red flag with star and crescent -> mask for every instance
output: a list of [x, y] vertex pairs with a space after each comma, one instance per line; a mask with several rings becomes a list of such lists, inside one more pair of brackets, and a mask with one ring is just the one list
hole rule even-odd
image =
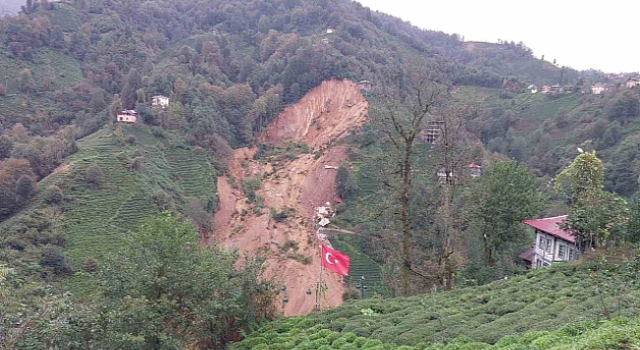
[[344, 276], [348, 276], [349, 272], [350, 259], [348, 255], [342, 252], [330, 248], [323, 244], [321, 250], [322, 248], [322, 266], [334, 272]]

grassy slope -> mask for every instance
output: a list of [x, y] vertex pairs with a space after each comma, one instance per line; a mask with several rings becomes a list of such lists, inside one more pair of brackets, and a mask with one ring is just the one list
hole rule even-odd
[[[216, 172], [205, 150], [192, 150], [170, 135], [166, 138], [155, 137], [146, 125], [122, 126], [122, 133], [124, 140], [130, 135], [135, 135], [137, 141], [135, 145], [119, 144], [106, 127], [79, 141], [79, 151], [67, 159], [68, 168], [53, 173], [39, 184], [40, 191], [53, 184], [60, 186], [71, 200], [66, 202], [64, 222], [68, 238], [64, 253], [71, 267], [77, 273], [65, 281], [71, 283], [73, 291], [81, 295], [90, 294], [94, 281], [80, 272], [86, 258], [101, 259], [119, 246], [122, 235], [134, 229], [148, 218], [158, 213], [152, 199], [152, 194], [161, 189], [174, 196], [179, 207], [186, 197], [193, 196], [214, 198], [216, 191]], [[88, 187], [84, 179], [86, 169], [93, 164], [99, 165], [103, 173], [103, 186], [99, 189]], [[131, 169], [130, 163], [137, 153], [145, 156], [145, 166], [140, 170]], [[26, 211], [37, 208], [42, 202], [38, 196]]]
[[[626, 336], [637, 344], [640, 334], [640, 327], [636, 321], [603, 324], [603, 303], [614, 316], [638, 316], [639, 310], [635, 306], [640, 300], [640, 291], [636, 288], [628, 290], [621, 307], [611, 291], [599, 296], [589, 269], [589, 265], [565, 264], [530, 272], [526, 275], [478, 287], [460, 289], [436, 294], [383, 300], [370, 299], [348, 302], [333, 310], [305, 317], [285, 318], [268, 324], [237, 345], [236, 349], [425, 349], [444, 340], [453, 344], [476, 343], [460, 347], [449, 347], [445, 349], [481, 349], [493, 344], [502, 349], [546, 349], [569, 344], [599, 344], [607, 340], [621, 345]], [[615, 275], [617, 267], [610, 265], [600, 278]], [[520, 347], [513, 345], [537, 343], [538, 347]], [[617, 348], [610, 346], [592, 346], [596, 349]]]

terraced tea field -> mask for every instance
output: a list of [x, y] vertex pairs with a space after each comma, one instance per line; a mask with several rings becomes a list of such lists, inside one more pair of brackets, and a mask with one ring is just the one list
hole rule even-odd
[[237, 350], [312, 349], [378, 349], [419, 350], [432, 349], [635, 349], [640, 339], [640, 327], [638, 326], [640, 291], [634, 283], [623, 289], [625, 279], [635, 279], [636, 263], [606, 264], [589, 261], [584, 263], [574, 262], [531, 271], [527, 274], [481, 286], [404, 298], [372, 299], [349, 301], [334, 309], [306, 316], [280, 319], [266, 325], [232, 348]]
[[[100, 261], [117, 249], [125, 235], [159, 212], [151, 198], [155, 192], [163, 190], [173, 196], [177, 207], [181, 208], [190, 196], [206, 199], [215, 198], [217, 174], [206, 152], [202, 149], [193, 150], [183, 145], [176, 147], [182, 143], [171, 135], [156, 138], [145, 125], [121, 126], [122, 138], [126, 140], [130, 135], [135, 135], [136, 143], [119, 142], [106, 127], [78, 142], [79, 151], [67, 159], [64, 165], [40, 182], [38, 193], [28, 209], [33, 209], [43, 206], [42, 190], [51, 184], [62, 188], [67, 199], [64, 205], [64, 224], [67, 234], [67, 242], [63, 250], [66, 258], [74, 272], [81, 271], [86, 260], [90, 258]], [[82, 274], [76, 274], [67, 278], [72, 290], [82, 296], [91, 294], [95, 281]], [[93, 164], [98, 165], [103, 173], [102, 185], [98, 188], [90, 186], [85, 179], [86, 170]], [[135, 157], [144, 157], [144, 165], [139, 169], [134, 169], [131, 165]]]
[[346, 276], [344, 280], [349, 287], [355, 288], [363, 283], [362, 277], [364, 277], [364, 284], [368, 287], [365, 291], [365, 297], [370, 297], [376, 294], [384, 295], [385, 293], [382, 282], [382, 277], [380, 265], [360, 250], [354, 237], [346, 235], [341, 235], [331, 238], [331, 242], [334, 247], [339, 250], [346, 253], [350, 256], [350, 267], [349, 276]]

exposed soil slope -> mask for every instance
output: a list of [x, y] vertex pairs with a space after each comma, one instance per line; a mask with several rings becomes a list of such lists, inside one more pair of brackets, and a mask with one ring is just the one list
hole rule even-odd
[[[318, 158], [312, 154], [301, 154], [294, 160], [269, 163], [253, 160], [256, 149], [236, 149], [230, 162], [230, 173], [235, 180], [236, 185], [232, 187], [230, 178], [223, 176], [218, 179], [220, 206], [215, 218], [219, 241], [229, 247], [236, 247], [245, 254], [251, 255], [260, 252], [267, 256], [267, 274], [286, 284], [288, 303], [283, 304], [284, 314], [289, 315], [303, 314], [313, 310], [315, 303], [315, 287], [319, 270], [319, 239], [316, 234], [318, 227], [314, 218], [314, 208], [334, 201], [336, 169], [325, 169], [325, 165], [336, 166], [346, 159], [345, 146], [330, 147], [330, 143], [362, 125], [367, 115], [368, 103], [352, 81], [327, 81], [307, 94], [300, 102], [284, 110], [267, 128], [264, 134], [259, 137], [261, 142], [282, 145], [290, 141], [307, 143], [313, 150], [319, 150], [322, 155]], [[259, 214], [253, 211], [254, 205], [247, 202], [240, 185], [242, 179], [254, 175], [263, 176], [261, 187], [256, 193], [265, 199], [264, 208]], [[333, 307], [341, 304], [343, 289], [341, 276], [325, 271], [323, 278], [328, 288], [322, 306]], [[270, 217], [269, 208], [274, 208], [278, 213], [288, 206], [296, 212], [278, 224]], [[300, 261], [309, 258], [306, 264]], [[309, 288], [313, 294], [306, 294]]]

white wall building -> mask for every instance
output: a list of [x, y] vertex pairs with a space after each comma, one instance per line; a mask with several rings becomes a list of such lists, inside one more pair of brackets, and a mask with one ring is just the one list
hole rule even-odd
[[134, 110], [125, 110], [118, 113], [117, 116], [116, 120], [123, 123], [130, 124], [137, 123], [137, 119], [138, 115], [136, 111]]
[[519, 256], [527, 263], [529, 268], [536, 268], [544, 266], [548, 266], [555, 262], [575, 260], [579, 257], [579, 251], [575, 243], [575, 237], [558, 226], [566, 220], [566, 215], [562, 216], [539, 219], [525, 220], [523, 223], [534, 228], [536, 233], [536, 238], [534, 247]]
[[169, 97], [158, 95], [152, 97], [152, 107], [160, 107], [164, 109], [165, 108], [169, 106]]
[[638, 78], [631, 78], [627, 81], [626, 86], [626, 87], [630, 89], [633, 88], [640, 86], [640, 79]]
[[606, 92], [606, 86], [602, 83], [597, 83], [593, 85], [592, 84], [591, 90], [592, 88], [592, 93], [596, 95], [602, 94], [605, 90]]

